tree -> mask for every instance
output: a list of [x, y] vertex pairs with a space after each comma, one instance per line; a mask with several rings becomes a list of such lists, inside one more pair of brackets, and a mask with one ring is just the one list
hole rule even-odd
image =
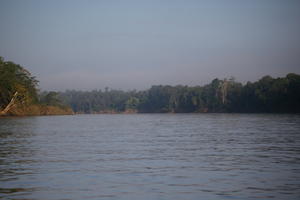
[[258, 81], [252, 83], [250, 82], [244, 85], [236, 81], [232, 78], [223, 80], [215, 79], [209, 84], [202, 86], [191, 87], [179, 85], [175, 86], [163, 85], [152, 86], [150, 89], [138, 92], [134, 91], [130, 91], [126, 92], [118, 90], [108, 90], [108, 88], [104, 91], [99, 90], [89, 91], [68, 91], [59, 94], [73, 108], [75, 112], [91, 113], [103, 112], [107, 111], [122, 112], [128, 109], [138, 110], [136, 112], [153, 113], [171, 112], [178, 113], [203, 112], [277, 112], [300, 113], [300, 76], [296, 74], [289, 74], [285, 77], [281, 78], [273, 78], [269, 76], [265, 76]]
[[38, 82], [35, 77], [31, 76], [30, 72], [23, 68], [23, 67], [12, 62], [5, 62], [1, 56], [0, 58], [0, 106], [1, 114], [6, 114], [9, 110], [13, 106], [18, 103], [20, 103], [24, 105], [28, 104], [32, 102], [37, 102], [37, 86]]
[[135, 97], [130, 97], [126, 102], [126, 109], [129, 109], [136, 110], [139, 104], [139, 99]]
[[58, 106], [62, 105], [62, 103], [60, 99], [59, 98], [59, 93], [57, 92], [52, 91], [48, 92], [43, 92], [40, 96], [40, 103], [45, 105]]

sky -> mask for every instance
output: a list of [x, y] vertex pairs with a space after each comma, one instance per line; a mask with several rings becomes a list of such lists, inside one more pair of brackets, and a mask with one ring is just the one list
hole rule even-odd
[[232, 77], [241, 82], [256, 81], [266, 75], [281, 77], [289, 73], [300, 73], [300, 0], [253, 0], [249, 1], [233, 0], [80, 0], [0, 0], [0, 56], [23, 66], [31, 72], [40, 81], [39, 86], [42, 90], [50, 90], [63, 91], [67, 89], [88, 90], [108, 88], [127, 90], [135, 89], [140, 90], [149, 88], [153, 85], [202, 85], [210, 83], [215, 77], [220, 79]]

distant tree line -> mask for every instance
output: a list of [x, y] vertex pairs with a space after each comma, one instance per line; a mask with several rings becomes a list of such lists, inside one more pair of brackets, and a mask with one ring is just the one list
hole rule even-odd
[[70, 105], [75, 112], [80, 113], [124, 112], [129, 111], [144, 113], [161, 113], [172, 112], [176, 113], [219, 112], [256, 113], [300, 113], [300, 76], [296, 74], [290, 73], [286, 77], [280, 78], [273, 78], [269, 76], [265, 76], [258, 81], [253, 83], [249, 82], [243, 85], [232, 78], [223, 80], [215, 79], [210, 83], [206, 85], [192, 87], [179, 85], [177, 86], [161, 85], [153, 86], [149, 89], [144, 91], [131, 91], [111, 90], [107, 89], [103, 90], [83, 91], [69, 90], [59, 93], [59, 98], [66, 104]]
[[[39, 105], [38, 110], [48, 110], [51, 106], [63, 108], [68, 105], [77, 113], [133, 112], [148, 113], [159, 113], [172, 112], [177, 113], [210, 112], [226, 112], [265, 113], [300, 113], [300, 75], [291, 73], [282, 78], [274, 78], [266, 76], [253, 83], [249, 82], [243, 85], [232, 78], [223, 80], [215, 79], [210, 83], [206, 85], [193, 87], [178, 85], [179, 86], [160, 85], [152, 86], [150, 89], [142, 91], [131, 91], [111, 90], [107, 88], [103, 91], [102, 90], [84, 91], [68, 90], [64, 92], [40, 92], [37, 87], [38, 81], [26, 69], [19, 65], [9, 61], [5, 61], [0, 56], [0, 115], [4, 115], [14, 108], [22, 109], [20, 107], [29, 108], [24, 110], [25, 114], [34, 108], [29, 105]], [[37, 111], [34, 113], [47, 113]]]

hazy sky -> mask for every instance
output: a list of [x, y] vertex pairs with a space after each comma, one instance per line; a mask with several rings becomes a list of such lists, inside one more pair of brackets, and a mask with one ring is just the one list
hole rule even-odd
[[179, 0], [97, 0], [93, 1], [83, 0], [79, 1], [53, 0], [0, 0], [0, 55], [6, 60], [11, 60], [25, 67], [40, 80], [40, 88], [47, 90], [84, 89], [102, 89], [107, 86], [116, 89], [145, 89], [155, 84], [167, 84], [202, 85], [208, 83], [216, 77], [221, 78], [233, 76], [239, 81], [255, 81], [265, 75], [284, 76], [289, 72], [300, 73], [300, 0], [292, 0]]

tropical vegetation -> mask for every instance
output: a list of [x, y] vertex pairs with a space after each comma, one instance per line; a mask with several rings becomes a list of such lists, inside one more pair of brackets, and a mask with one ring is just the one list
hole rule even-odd
[[71, 109], [62, 104], [58, 99], [54, 92], [44, 93], [46, 92], [40, 93], [38, 89], [38, 82], [36, 78], [28, 71], [23, 67], [10, 61], [6, 61], [0, 56], [0, 115], [30, 115], [53, 114], [68, 114], [72, 113]]
[[300, 113], [300, 75], [292, 73], [288, 74], [284, 77], [274, 78], [270, 76], [265, 76], [255, 82], [248, 82], [244, 84], [236, 82], [234, 78], [220, 80], [216, 78], [210, 83], [203, 86], [187, 86], [179, 85], [175, 86], [165, 85], [156, 85], [147, 90], [139, 91], [134, 90], [130, 91], [114, 90], [107, 88], [103, 90], [84, 91], [68, 90], [64, 92], [44, 91], [39, 91], [37, 79], [33, 76], [23, 67], [12, 62], [5, 61], [0, 56], [0, 115], [30, 115], [53, 114], [68, 114], [72, 113], [71, 107], [77, 113], [153, 113], [187, 113], [210, 112], [251, 113]]
[[255, 82], [248, 82], [244, 84], [235, 81], [234, 78], [219, 80], [221, 79], [215, 79], [209, 84], [202, 86], [196, 86], [192, 87], [179, 85], [178, 86], [160, 85], [152, 86], [149, 90], [140, 91], [132, 90], [134, 91], [109, 90], [107, 87], [103, 92], [102, 90], [84, 91], [68, 90], [59, 94], [60, 98], [67, 104], [71, 106], [74, 111], [78, 113], [112, 113], [125, 112], [156, 113], [164, 113], [168, 112], [177, 113], [219, 112], [256, 113], [300, 113], [300, 76], [291, 72], [286, 77], [278, 78], [273, 78], [270, 76], [265, 76]]

